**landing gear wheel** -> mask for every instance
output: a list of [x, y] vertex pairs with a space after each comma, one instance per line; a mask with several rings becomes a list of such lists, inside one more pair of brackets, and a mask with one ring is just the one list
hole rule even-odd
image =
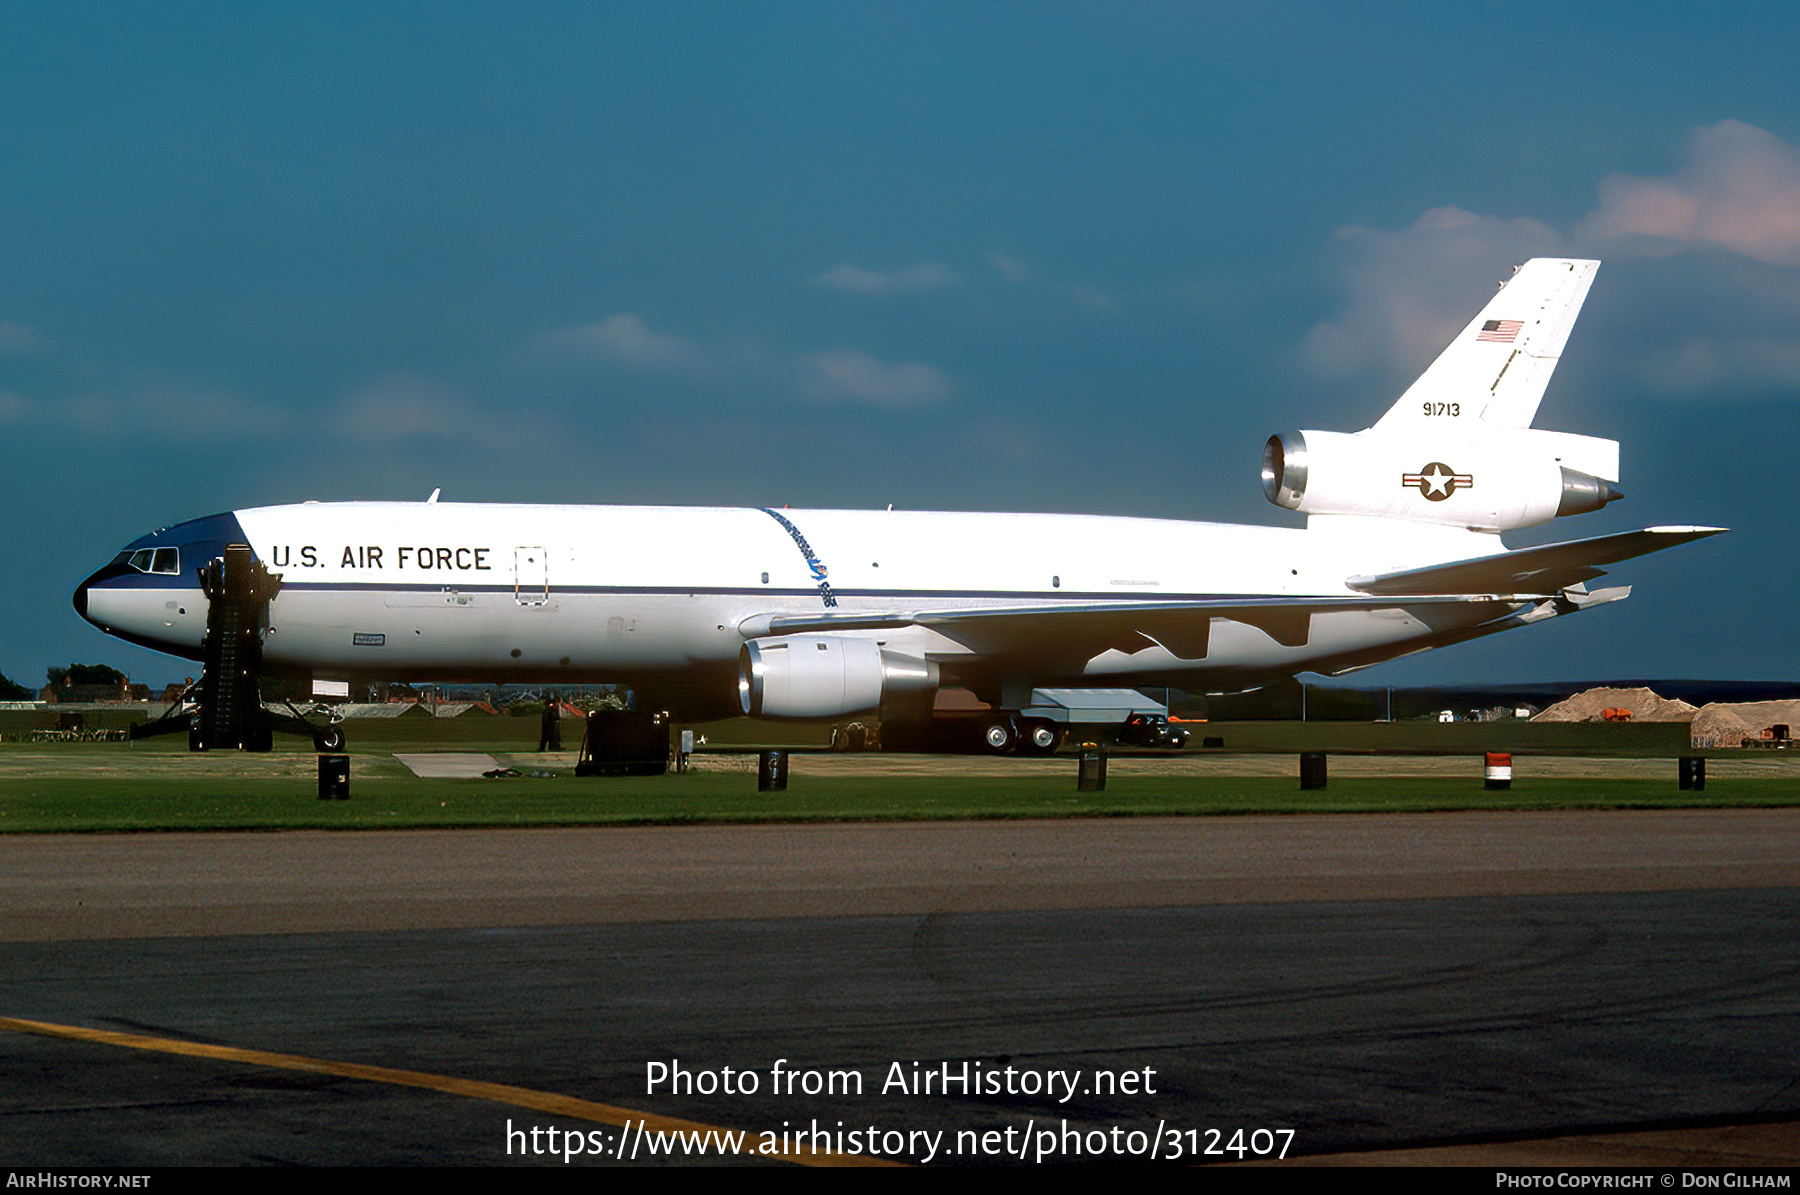
[[981, 732], [982, 745], [990, 754], [1006, 754], [1014, 748], [1018, 738], [1018, 732], [1012, 717], [998, 717], [989, 720], [984, 725]]
[[1064, 732], [1057, 724], [1046, 719], [1030, 719], [1023, 722], [1020, 749], [1022, 753], [1035, 756], [1047, 756], [1053, 754], [1062, 744]]

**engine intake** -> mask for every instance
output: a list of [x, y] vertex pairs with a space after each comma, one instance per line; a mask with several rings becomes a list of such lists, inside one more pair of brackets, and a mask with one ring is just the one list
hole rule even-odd
[[890, 696], [936, 689], [940, 683], [938, 665], [925, 660], [883, 650], [875, 640], [834, 635], [797, 635], [751, 640], [740, 651], [739, 687], [742, 710], [752, 717], [787, 718], [831, 717], [874, 709]]

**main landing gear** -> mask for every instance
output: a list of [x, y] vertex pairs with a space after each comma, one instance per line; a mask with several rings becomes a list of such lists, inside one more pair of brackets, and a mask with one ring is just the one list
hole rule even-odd
[[1060, 724], [1045, 718], [1029, 718], [1007, 711], [998, 711], [983, 718], [981, 733], [982, 745], [989, 753], [998, 754], [1014, 753], [1031, 756], [1049, 756], [1061, 746], [1066, 732]]
[[1059, 749], [1067, 735], [1064, 726], [1050, 719], [1024, 717], [1013, 711], [997, 710], [973, 718], [965, 716], [939, 716], [928, 720], [887, 720], [880, 725], [883, 750], [937, 753], [1014, 754], [1029, 756], [1049, 756]]

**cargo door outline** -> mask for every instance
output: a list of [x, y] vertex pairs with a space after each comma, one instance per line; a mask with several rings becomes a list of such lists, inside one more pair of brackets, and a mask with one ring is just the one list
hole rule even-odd
[[547, 550], [540, 546], [519, 546], [515, 548], [514, 571], [515, 600], [519, 605], [535, 607], [547, 605], [549, 600]]

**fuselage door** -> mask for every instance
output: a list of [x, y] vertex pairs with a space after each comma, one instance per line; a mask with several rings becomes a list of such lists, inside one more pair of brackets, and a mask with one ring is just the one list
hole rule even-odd
[[515, 600], [522, 606], [540, 606], [548, 603], [547, 551], [542, 546], [520, 546], [515, 549]]

